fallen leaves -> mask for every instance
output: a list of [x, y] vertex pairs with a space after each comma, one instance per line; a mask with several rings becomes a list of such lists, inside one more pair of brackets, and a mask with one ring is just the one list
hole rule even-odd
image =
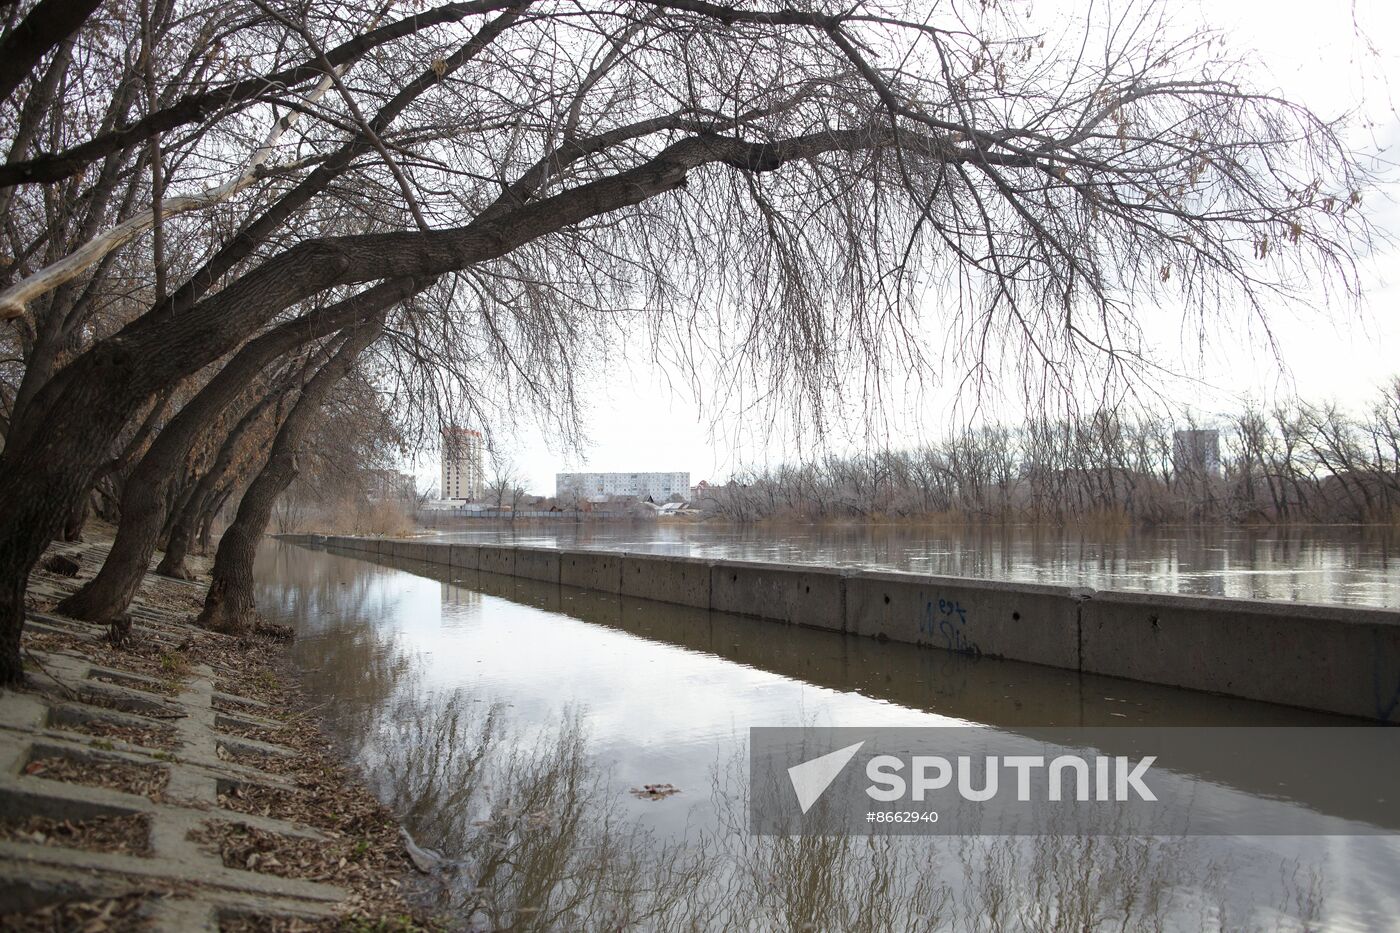
[[141, 908], [152, 897], [160, 896], [161, 892], [134, 891], [117, 897], [90, 899], [74, 899], [14, 913], [0, 915], [0, 928], [15, 933], [32, 933], [55, 931], [83, 931], [87, 933], [128, 933], [149, 928], [147, 918], [142, 915]]
[[144, 813], [119, 816], [100, 816], [77, 820], [63, 820], [35, 816], [20, 821], [0, 823], [0, 838], [43, 845], [146, 857], [150, 855], [149, 832], [149, 819]]
[[274, 727], [267, 727], [241, 720], [221, 716], [216, 719], [216, 729], [220, 732], [238, 737], [272, 744], [276, 744], [285, 740], [286, 729], [280, 726]]
[[169, 779], [169, 772], [161, 766], [114, 760], [71, 756], [49, 756], [31, 761], [24, 769], [24, 774], [59, 781], [107, 788], [146, 797], [159, 802]]
[[72, 718], [56, 725], [61, 729], [74, 731], [101, 738], [118, 739], [133, 745], [157, 749], [172, 750], [175, 746], [175, 735], [173, 730], [162, 726], [152, 726], [101, 716], [83, 718]]

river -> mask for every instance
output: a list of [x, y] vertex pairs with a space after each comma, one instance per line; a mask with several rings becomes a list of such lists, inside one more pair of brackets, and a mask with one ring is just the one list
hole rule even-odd
[[900, 525], [742, 526], [676, 521], [636, 523], [519, 523], [465, 521], [440, 535], [446, 540], [603, 548], [719, 558], [845, 566], [1084, 587], [1311, 602], [1400, 607], [1400, 529], [1387, 526], [1306, 526], [1284, 527], [1190, 526], [1147, 529], [1079, 529], [1017, 525], [923, 526]]
[[[421, 843], [441, 850], [453, 867], [433, 882], [430, 893], [462, 929], [1010, 930], [1069, 929], [1393, 929], [1400, 914], [1400, 843], [1395, 836], [1352, 835], [1343, 820], [1332, 835], [1301, 837], [759, 837], [748, 834], [745, 809], [747, 729], [755, 725], [984, 725], [1007, 731], [1048, 725], [1329, 725], [1351, 721], [1275, 706], [1002, 661], [983, 660], [510, 578], [392, 562], [267, 542], [258, 556], [259, 603], [266, 615], [297, 627], [294, 658], [337, 743]], [[634, 529], [588, 530], [589, 542], [780, 559], [794, 541], [764, 542], [689, 527], [641, 539]], [[1371, 592], [1395, 592], [1382, 560], [1354, 541], [1332, 578], [1372, 574]], [[918, 555], [947, 572], [955, 559], [886, 542], [890, 567]], [[985, 541], [959, 550], [963, 567], [991, 549], [1014, 563], [1016, 549]], [[1245, 773], [1240, 790], [1250, 800], [1273, 802], [1276, 792]], [[643, 785], [666, 783], [681, 792], [656, 801], [632, 793]], [[1132, 573], [1127, 555], [1109, 559], [1106, 574]], [[1315, 540], [1292, 546], [1316, 557], [1326, 548]], [[1325, 810], [1316, 800], [1286, 805]], [[840, 540], [814, 531], [811, 542]]]

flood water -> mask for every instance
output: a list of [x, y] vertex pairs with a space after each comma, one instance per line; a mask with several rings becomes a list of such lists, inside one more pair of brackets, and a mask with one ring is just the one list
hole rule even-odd
[[1400, 608], [1400, 530], [1386, 526], [1308, 526], [1256, 528], [1221, 526], [1094, 530], [1015, 525], [944, 527], [895, 525], [754, 527], [678, 521], [569, 523], [563, 522], [509, 523], [463, 520], [439, 532], [448, 540], [588, 547], [731, 559], [847, 566], [1086, 587]]
[[[259, 605], [266, 616], [296, 626], [295, 660], [336, 741], [421, 844], [439, 849], [451, 864], [426, 892], [464, 929], [561, 930], [1306, 930], [1395, 930], [1400, 919], [1400, 842], [1396, 836], [1230, 837], [755, 837], [746, 829], [747, 729], [762, 725], [985, 725], [1006, 731], [1053, 725], [1324, 725], [1354, 722], [1320, 714], [1001, 661], [973, 658], [517, 579], [267, 542], [258, 556]], [[1331, 814], [1332, 800], [1288, 800], [1243, 761], [1224, 777], [1245, 798]], [[681, 792], [660, 800], [639, 799], [631, 790], [665, 782]], [[1343, 813], [1336, 832], [1357, 824]]]

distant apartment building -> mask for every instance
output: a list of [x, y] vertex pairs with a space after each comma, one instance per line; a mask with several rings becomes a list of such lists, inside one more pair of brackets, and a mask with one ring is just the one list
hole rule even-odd
[[1219, 476], [1221, 472], [1220, 439], [1219, 430], [1207, 429], [1175, 431], [1173, 435], [1173, 469], [1177, 476]]
[[443, 431], [442, 448], [441, 499], [463, 501], [481, 498], [484, 494], [485, 480], [483, 464], [484, 437], [479, 431], [452, 427]]
[[690, 489], [688, 472], [619, 472], [615, 473], [556, 473], [556, 498], [561, 500], [571, 496], [585, 499], [600, 500], [615, 496], [629, 496], [661, 502], [675, 496], [687, 497]]

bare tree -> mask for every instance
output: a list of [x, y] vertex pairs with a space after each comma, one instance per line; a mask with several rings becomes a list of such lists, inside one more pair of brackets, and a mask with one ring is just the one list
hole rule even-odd
[[513, 461], [506, 455], [498, 453], [493, 457], [493, 466], [491, 475], [485, 484], [485, 498], [495, 509], [503, 511], [510, 508], [513, 521], [516, 511], [527, 493], [522, 486], [523, 478]]
[[[176, 11], [167, 1], [108, 24], [76, 12], [26, 45], [0, 117], [13, 138], [5, 179], [12, 256], [0, 286], [31, 281], [125, 221], [149, 216], [151, 231], [8, 307], [18, 368], [0, 464], [0, 681], [17, 679], [26, 575], [150, 399], [211, 368], [225, 369], [245, 345], [316, 309], [364, 299], [362, 322], [385, 320], [373, 290], [403, 280], [445, 296], [434, 312], [402, 315], [383, 338], [410, 361], [432, 346], [462, 395], [477, 374], [569, 419], [575, 367], [625, 334], [694, 375], [719, 366], [719, 384], [820, 421], [831, 404], [867, 400], [887, 368], [929, 372], [917, 314], [927, 285], [947, 298], [951, 367], [972, 384], [991, 377], [995, 344], [1043, 383], [1066, 386], [1083, 373], [1129, 374], [1141, 354], [1133, 305], [1180, 300], [1191, 314], [1213, 313], [1226, 294], [1259, 311], [1302, 279], [1355, 291], [1351, 258], [1367, 228], [1358, 206], [1367, 180], [1332, 125], [1293, 103], [1251, 90], [1215, 36], [1174, 34], [1150, 0], [1091, 22], [1065, 48], [1044, 47], [1013, 12], [969, 0], [935, 11], [817, 2], [799, 9], [691, 0], [620, 0], [587, 11], [553, 0], [447, 4], [392, 24], [379, 14], [261, 0]], [[303, 115], [248, 184], [194, 211], [166, 210], [166, 192], [198, 191], [234, 172], [290, 111]], [[959, 491], [980, 510], [996, 507], [997, 461], [963, 444], [948, 461]], [[855, 474], [864, 508], [881, 507], [888, 481], [884, 464]], [[64, 58], [92, 63], [82, 82], [69, 82]], [[34, 182], [57, 180], [58, 198]], [[477, 335], [454, 349], [450, 335]]]

